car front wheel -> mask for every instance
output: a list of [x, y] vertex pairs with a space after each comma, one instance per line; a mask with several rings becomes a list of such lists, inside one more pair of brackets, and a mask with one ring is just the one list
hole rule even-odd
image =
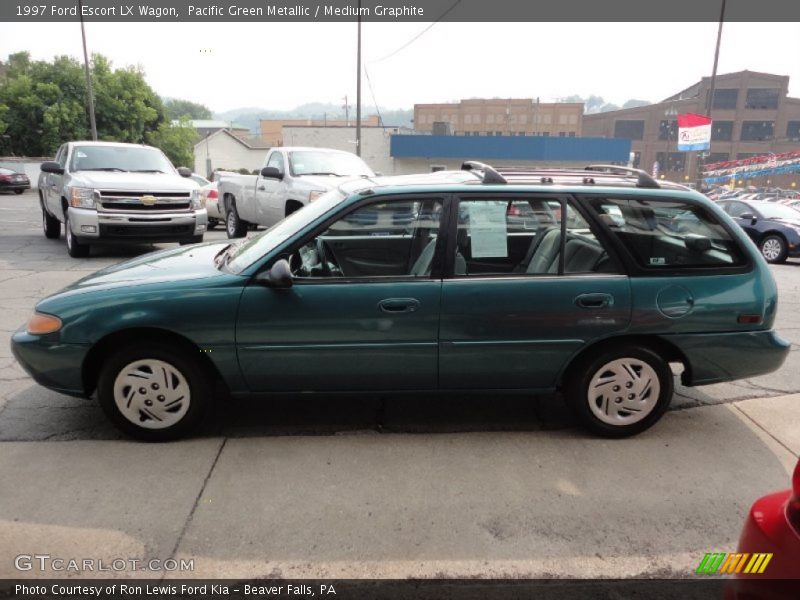
[[625, 437], [642, 432], [657, 422], [667, 409], [673, 394], [673, 376], [668, 364], [651, 349], [636, 345], [622, 345], [609, 348], [586, 358], [575, 366], [567, 377], [565, 388], [566, 399], [581, 423], [589, 430], [605, 437]]
[[145, 441], [164, 441], [182, 437], [197, 426], [207, 412], [211, 402], [211, 385], [199, 362], [180, 347], [155, 343], [137, 343], [122, 349], [110, 357], [102, 367], [97, 387], [100, 405], [111, 421], [126, 434]]
[[66, 243], [69, 256], [76, 258], [84, 258], [88, 256], [90, 251], [90, 246], [87, 244], [81, 243], [76, 236], [72, 232], [68, 214], [66, 211], [64, 223]]
[[759, 248], [764, 258], [770, 263], [781, 263], [786, 261], [788, 254], [788, 248], [785, 240], [779, 235], [769, 235], [762, 240], [759, 245]]
[[247, 229], [247, 223], [240, 219], [236, 207], [235, 203], [232, 202], [229, 207], [226, 219], [226, 230], [228, 238], [237, 238], [245, 236]]
[[42, 204], [42, 209], [43, 229], [45, 237], [49, 239], [57, 239], [60, 235], [61, 223], [55, 218], [48, 214]]

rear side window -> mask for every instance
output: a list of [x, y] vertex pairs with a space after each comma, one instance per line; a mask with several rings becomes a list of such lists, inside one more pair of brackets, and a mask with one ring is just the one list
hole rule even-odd
[[589, 200], [589, 204], [609, 231], [621, 241], [641, 267], [658, 270], [728, 266], [739, 266], [745, 264], [745, 257], [739, 245], [711, 212], [702, 207], [679, 200], [658, 200], [594, 198]]

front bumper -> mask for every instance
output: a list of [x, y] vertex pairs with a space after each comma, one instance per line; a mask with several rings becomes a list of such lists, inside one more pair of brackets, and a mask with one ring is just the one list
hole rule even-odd
[[68, 211], [71, 230], [81, 242], [88, 243], [107, 241], [139, 243], [144, 242], [166, 242], [179, 241], [204, 234], [208, 226], [208, 214], [204, 208], [188, 213], [169, 213], [147, 214], [114, 213], [70, 207]]
[[31, 335], [22, 328], [12, 336], [11, 345], [12, 352], [15, 358], [23, 368], [38, 384], [58, 392], [74, 396], [85, 397], [86, 395], [82, 379], [82, 365], [91, 346], [76, 344], [65, 344], [58, 341], [56, 335], [39, 336]]
[[773, 372], [781, 367], [788, 355], [791, 344], [782, 338], [773, 330], [709, 334], [686, 334], [666, 335], [662, 337], [677, 347], [686, 357], [688, 365], [682, 376], [682, 383], [687, 386], [696, 386], [748, 378]]

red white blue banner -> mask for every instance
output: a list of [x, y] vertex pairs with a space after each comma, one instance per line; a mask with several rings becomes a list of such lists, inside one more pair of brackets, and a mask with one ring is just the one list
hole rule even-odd
[[688, 113], [677, 116], [678, 128], [678, 151], [697, 151], [710, 149], [712, 119], [709, 117], [693, 113]]

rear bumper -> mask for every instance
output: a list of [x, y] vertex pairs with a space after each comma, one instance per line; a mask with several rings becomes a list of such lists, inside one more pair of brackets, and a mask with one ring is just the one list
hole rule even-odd
[[38, 384], [58, 392], [73, 396], [86, 397], [82, 379], [82, 366], [89, 349], [89, 345], [64, 344], [54, 340], [47, 340], [45, 336], [36, 336], [28, 334], [24, 329], [20, 329], [12, 336], [11, 347], [14, 357], [23, 368]]
[[107, 213], [86, 209], [80, 209], [69, 207], [70, 226], [74, 235], [83, 243], [95, 243], [105, 241], [138, 243], [145, 242], [164, 242], [179, 241], [203, 234], [207, 231], [208, 220], [207, 211], [203, 209], [188, 213], [141, 214]]
[[794, 531], [788, 522], [785, 512], [787, 502], [791, 492], [787, 490], [765, 496], [757, 500], [750, 509], [741, 534], [737, 553], [771, 553], [772, 556], [762, 574], [746, 574], [741, 571], [736, 578], [747, 579], [767, 578], [772, 579], [791, 579], [800, 580], [800, 535]]
[[688, 362], [687, 368], [682, 377], [682, 383], [687, 386], [695, 386], [737, 380], [770, 373], [780, 368], [788, 355], [791, 343], [782, 338], [773, 330], [757, 331], [711, 334], [688, 334], [666, 335], [662, 337], [676, 346], [684, 355]]
[[9, 191], [26, 190], [31, 188], [30, 182], [15, 182], [13, 183], [0, 183], [0, 192], [5, 191]]

